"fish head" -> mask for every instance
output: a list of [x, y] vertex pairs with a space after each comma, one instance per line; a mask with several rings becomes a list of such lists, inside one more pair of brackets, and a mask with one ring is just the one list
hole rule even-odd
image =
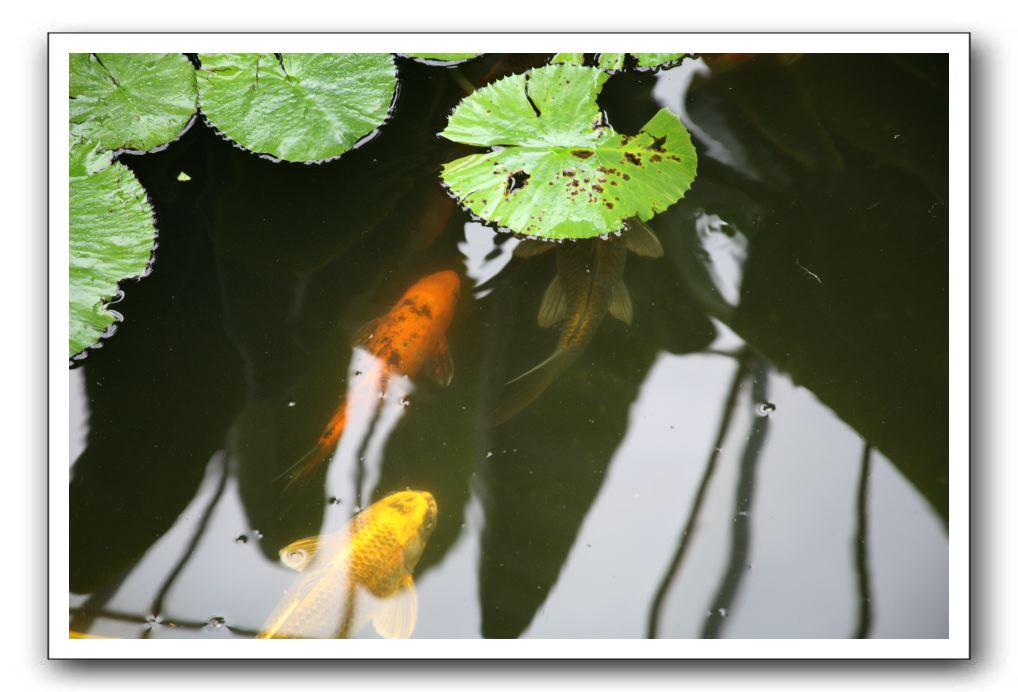
[[446, 315], [450, 320], [459, 296], [461, 282], [458, 274], [451, 270], [444, 270], [427, 276], [420, 280], [411, 290], [418, 302], [427, 304], [431, 313], [435, 315]]
[[437, 504], [430, 492], [407, 490], [390, 495], [379, 502], [377, 510], [386, 515], [386, 520], [403, 548], [405, 566], [409, 572], [415, 567], [434, 528], [437, 521]]

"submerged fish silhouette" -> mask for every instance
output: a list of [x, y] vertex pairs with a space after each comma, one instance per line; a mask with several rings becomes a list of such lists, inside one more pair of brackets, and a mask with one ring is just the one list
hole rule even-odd
[[340, 403], [312, 450], [281, 475], [291, 477], [288, 485], [301, 482], [312, 476], [335, 450], [345, 429], [350, 410], [359, 407], [376, 407], [380, 395], [384, 395], [389, 379], [394, 375], [404, 375], [412, 380], [425, 369], [442, 385], [449, 385], [453, 374], [453, 365], [445, 335], [454, 315], [460, 287], [460, 279], [455, 272], [447, 270], [431, 274], [413, 284], [389, 312], [363, 326], [354, 337], [354, 345], [363, 348], [373, 356], [371, 364], [348, 389], [347, 395]]
[[554, 380], [581, 355], [606, 315], [610, 314], [629, 325], [633, 317], [632, 300], [622, 279], [628, 250], [645, 257], [659, 257], [664, 253], [661, 244], [650, 228], [637, 220], [630, 220], [628, 229], [619, 237], [568, 242], [556, 245], [540, 241], [525, 241], [517, 247], [517, 256], [530, 257], [556, 247], [557, 273], [545, 293], [538, 314], [538, 324], [545, 328], [563, 322], [555, 351], [543, 362], [507, 383], [514, 390], [492, 413], [492, 424], [499, 425], [514, 416], [537, 399]]
[[388, 638], [408, 638], [412, 633], [417, 619], [417, 599], [412, 574], [437, 520], [437, 504], [429, 492], [407, 490], [387, 496], [353, 517], [345, 527], [333, 535], [299, 540], [280, 550], [282, 562], [303, 573], [269, 618], [257, 638], [349, 638], [370, 621], [379, 635]]

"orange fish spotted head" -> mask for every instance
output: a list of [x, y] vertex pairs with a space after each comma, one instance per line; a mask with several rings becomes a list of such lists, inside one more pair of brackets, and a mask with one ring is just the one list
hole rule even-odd
[[407, 292], [407, 297], [411, 297], [420, 305], [426, 305], [430, 316], [444, 316], [447, 324], [451, 318], [458, 300], [460, 288], [460, 278], [456, 272], [449, 270], [445, 270], [426, 276], [414, 284]]

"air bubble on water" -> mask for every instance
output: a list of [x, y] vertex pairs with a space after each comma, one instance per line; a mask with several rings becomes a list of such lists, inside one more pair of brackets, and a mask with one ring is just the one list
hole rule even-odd
[[486, 458], [490, 458], [489, 459], [493, 457], [493, 452], [490, 452], [490, 451], [486, 454]]
[[293, 408], [291, 407], [295, 407], [296, 403], [295, 401], [291, 400], [287, 402], [287, 406]]
[[409, 406], [410, 404], [410, 399], [408, 396], [404, 396], [399, 399], [399, 405], [404, 408]]
[[718, 611], [719, 615], [723, 618], [727, 616], [727, 612], [726, 608], [719, 608]]
[[341, 503], [341, 499], [335, 496], [331, 496], [328, 500], [329, 504], [336, 505], [342, 504]]
[[248, 540], [248, 538], [245, 534], [241, 534], [235, 539], [235, 543], [240, 544], [246, 544]]
[[220, 616], [213, 616], [207, 620], [205, 625], [205, 629], [212, 631], [222, 629], [225, 625], [226, 621], [224, 617]]
[[252, 531], [253, 534], [256, 539], [261, 540], [263, 537], [263, 533], [256, 529]]
[[763, 402], [758, 404], [756, 408], [756, 414], [761, 417], [766, 417], [776, 410], [776, 405], [771, 402]]
[[894, 134], [893, 137], [894, 140], [900, 140], [901, 138], [901, 134]]

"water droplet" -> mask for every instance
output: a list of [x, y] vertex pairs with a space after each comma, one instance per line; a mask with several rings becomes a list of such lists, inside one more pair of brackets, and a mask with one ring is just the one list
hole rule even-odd
[[408, 407], [410, 404], [410, 399], [408, 396], [404, 396], [399, 399], [399, 405], [404, 408]]
[[296, 403], [296, 402], [292, 400], [287, 402], [287, 406], [293, 408], [291, 407], [295, 407]]
[[336, 505], [342, 504], [341, 503], [341, 499], [337, 497], [333, 496], [331, 496], [328, 500], [329, 504]]
[[727, 612], [726, 608], [719, 608], [718, 612], [721, 617], [723, 618], [727, 616]]
[[486, 458], [492, 458], [493, 454], [494, 453], [489, 451], [486, 455]]
[[894, 140], [900, 140], [901, 138], [901, 134], [894, 134], [893, 137]]
[[240, 544], [246, 544], [248, 540], [247, 536], [243, 534], [241, 534], [235, 539], [235, 543]]
[[213, 616], [208, 619], [205, 625], [205, 629], [212, 631], [222, 629], [225, 625], [226, 621], [224, 617], [220, 616]]
[[152, 629], [162, 624], [163, 618], [159, 615], [150, 615], [146, 617], [145, 624], [146, 629]]
[[757, 405], [756, 410], [756, 414], [761, 417], [766, 417], [776, 410], [776, 405], [771, 402], [764, 402]]
[[263, 534], [258, 530], [256, 529], [252, 531], [252, 532], [255, 538], [259, 540], [263, 538]]

